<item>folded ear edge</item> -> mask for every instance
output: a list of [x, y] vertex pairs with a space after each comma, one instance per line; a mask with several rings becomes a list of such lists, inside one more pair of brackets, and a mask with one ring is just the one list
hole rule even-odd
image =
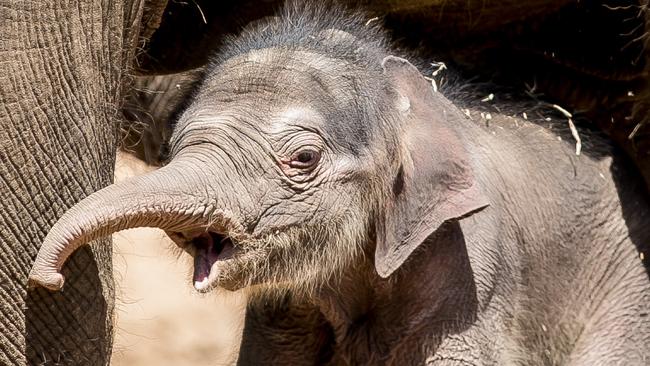
[[477, 185], [473, 184], [472, 186], [465, 190], [461, 194], [453, 196], [449, 201], [442, 203], [438, 210], [449, 213], [451, 217], [442, 219], [435, 217], [423, 217], [417, 225], [429, 228], [422, 230], [415, 230], [415, 234], [404, 238], [400, 240], [391, 233], [386, 232], [392, 225], [388, 222], [383, 231], [383, 240], [392, 240], [393, 244], [387, 243], [381, 243], [382, 238], [378, 236], [377, 241], [377, 248], [375, 251], [375, 267], [379, 276], [383, 278], [387, 278], [406, 262], [415, 249], [425, 241], [438, 230], [441, 226], [447, 222], [462, 220], [481, 211], [489, 206], [489, 202]]

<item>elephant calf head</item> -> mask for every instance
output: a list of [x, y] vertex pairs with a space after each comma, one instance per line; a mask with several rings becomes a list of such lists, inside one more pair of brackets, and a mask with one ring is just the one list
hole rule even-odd
[[30, 275], [31, 281], [51, 289], [60, 289], [64, 283], [60, 270], [66, 258], [81, 244], [123, 229], [146, 226], [163, 228], [178, 245], [194, 256], [194, 286], [202, 292], [216, 286], [235, 289], [255, 284], [292, 284], [304, 288], [324, 281], [361, 260], [373, 261], [378, 274], [386, 278], [401, 265], [419, 244], [445, 221], [465, 216], [487, 206], [476, 185], [465, 150], [453, 123], [463, 117], [447, 100], [432, 91], [431, 86], [407, 60], [387, 55], [380, 32], [357, 19], [342, 16], [335, 11], [305, 18], [292, 11], [246, 32], [230, 44], [212, 64], [190, 106], [179, 118], [170, 141], [168, 162], [162, 169], [98, 191], [69, 210], [53, 227], [44, 242]]

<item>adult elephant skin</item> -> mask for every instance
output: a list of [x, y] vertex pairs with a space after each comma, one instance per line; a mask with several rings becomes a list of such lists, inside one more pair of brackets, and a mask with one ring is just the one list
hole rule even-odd
[[[112, 182], [117, 136], [118, 118], [126, 76], [137, 40], [148, 35], [159, 17], [166, 2], [92, 0], [74, 1], [2, 1], [0, 6], [0, 365], [48, 365], [52, 364], [100, 365], [109, 363], [111, 353], [114, 297], [110, 246], [107, 239], [100, 240], [94, 245], [75, 254], [66, 270], [70, 285], [62, 293], [53, 293], [39, 289], [27, 290], [28, 271], [45, 235], [57, 218], [77, 201]], [[140, 26], [143, 15], [148, 20]]]
[[[476, 101], [461, 109], [435, 90], [415, 67], [386, 48], [382, 32], [367, 23], [367, 19], [331, 9], [296, 5], [250, 29], [228, 44], [205, 71], [204, 79], [173, 130], [167, 164], [158, 170], [92, 194], [65, 213], [47, 235], [30, 274], [32, 284], [65, 291], [67, 274], [60, 271], [68, 257], [88, 241], [139, 225], [159, 227], [194, 257], [194, 287], [203, 293], [218, 285], [231, 290], [254, 286], [240, 351], [239, 364], [442, 365], [647, 365], [650, 353], [650, 281], [639, 254], [648, 255], [650, 214], [643, 182], [599, 137], [583, 135], [582, 155], [576, 156], [575, 147], [538, 117], [543, 126], [500, 112], [487, 118]], [[512, 103], [500, 111], [512, 111], [522, 107]], [[530, 117], [548, 111], [525, 109]]]

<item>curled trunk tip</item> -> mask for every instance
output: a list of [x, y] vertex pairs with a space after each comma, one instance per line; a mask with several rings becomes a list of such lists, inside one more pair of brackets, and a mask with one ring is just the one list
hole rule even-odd
[[44, 240], [29, 275], [28, 287], [42, 286], [51, 290], [60, 290], [64, 283], [64, 277], [60, 271], [67, 258], [79, 247], [91, 241], [125, 229], [140, 227], [155, 227], [170, 231], [182, 231], [208, 225], [208, 219], [213, 213], [214, 204], [208, 204], [208, 198], [186, 193], [194, 187], [181, 186], [178, 179], [173, 178], [187, 173], [179, 168], [175, 169], [169, 166], [122, 183], [114, 184], [90, 195], [67, 211], [54, 225]]
[[28, 288], [31, 289], [35, 288], [39, 286], [44, 287], [52, 291], [58, 291], [62, 289], [65, 281], [63, 275], [57, 272], [52, 272], [44, 271], [43, 268], [38, 267], [34, 266], [30, 272], [29, 277], [28, 284]]

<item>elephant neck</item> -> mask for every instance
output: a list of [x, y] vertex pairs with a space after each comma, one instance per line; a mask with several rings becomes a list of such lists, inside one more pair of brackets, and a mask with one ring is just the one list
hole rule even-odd
[[443, 234], [428, 239], [416, 253], [397, 271], [387, 279], [380, 278], [369, 260], [349, 268], [347, 272], [336, 284], [321, 291], [317, 297], [317, 305], [334, 330], [336, 341], [336, 354], [350, 364], [371, 364], [396, 362], [400, 364], [423, 364], [427, 354], [432, 354], [448, 334], [458, 333], [471, 326], [477, 319], [478, 306], [475, 283], [466, 250], [464, 237], [458, 223], [446, 224]]

